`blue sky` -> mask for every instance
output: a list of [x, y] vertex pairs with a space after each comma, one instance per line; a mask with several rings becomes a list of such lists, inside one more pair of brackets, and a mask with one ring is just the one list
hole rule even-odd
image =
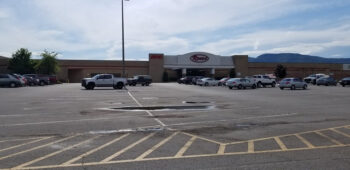
[[[238, 0], [131, 0], [124, 2], [125, 13], [126, 60], [148, 60], [148, 53], [182, 54], [195, 51], [202, 51], [227, 56], [238, 54], [244, 54], [254, 57], [266, 53], [297, 53], [334, 58], [350, 57], [350, 0], [250, 0], [244, 1]], [[20, 48], [27, 48], [33, 52], [33, 58], [40, 58], [39, 55], [44, 49], [59, 52], [59, 59], [80, 59], [113, 60], [121, 59], [121, 0], [0, 0], [0, 55], [10, 57], [13, 52]]]

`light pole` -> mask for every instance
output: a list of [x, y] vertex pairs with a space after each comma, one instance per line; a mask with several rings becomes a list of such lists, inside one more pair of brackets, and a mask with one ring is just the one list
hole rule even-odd
[[[122, 16], [122, 77], [125, 77], [125, 55], [124, 40], [124, 2], [123, 4], [124, 0], [121, 0]], [[130, 0], [126, 0], [124, 1], [128, 1]]]

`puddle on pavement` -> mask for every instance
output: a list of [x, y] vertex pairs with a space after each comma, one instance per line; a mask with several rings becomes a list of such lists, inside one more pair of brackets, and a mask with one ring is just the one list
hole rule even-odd
[[164, 111], [181, 110], [209, 110], [215, 108], [214, 106], [210, 106], [201, 105], [197, 106], [152, 106], [134, 107], [125, 107], [111, 108], [107, 110], [124, 111]]

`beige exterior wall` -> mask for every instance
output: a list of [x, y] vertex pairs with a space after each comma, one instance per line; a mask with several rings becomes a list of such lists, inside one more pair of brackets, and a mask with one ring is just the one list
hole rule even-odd
[[6, 73], [9, 71], [7, 70], [9, 59], [1, 56], [0, 56], [0, 73]]
[[236, 77], [243, 77], [248, 76], [249, 72], [248, 71], [248, 56], [246, 55], [235, 55], [233, 56], [232, 57], [234, 62], [236, 74]]
[[343, 70], [343, 64], [324, 64], [318, 63], [320, 64], [314, 63], [249, 63], [248, 65], [249, 75], [260, 74], [273, 74], [273, 73], [275, 69], [278, 64], [281, 64], [287, 68], [287, 76], [290, 77], [299, 77], [301, 78], [306, 77], [311, 74], [320, 73], [328, 74], [333, 76], [334, 78], [338, 80], [344, 77], [349, 77], [350, 75], [350, 70]]

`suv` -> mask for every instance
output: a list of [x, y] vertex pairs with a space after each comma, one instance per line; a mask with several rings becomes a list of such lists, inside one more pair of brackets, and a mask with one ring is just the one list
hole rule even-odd
[[253, 79], [257, 85], [257, 87], [266, 87], [267, 85], [271, 85], [271, 87], [275, 87], [276, 85], [276, 81], [275, 79], [270, 77], [266, 75], [255, 75], [254, 74]]
[[19, 79], [9, 74], [0, 74], [0, 86], [8, 86], [14, 88], [12, 87], [16, 87], [21, 86], [21, 83]]
[[141, 84], [143, 86], [148, 86], [152, 83], [152, 79], [151, 76], [147, 75], [136, 75], [138, 76], [134, 76], [133, 78], [128, 79], [128, 84], [131, 86], [136, 86], [137, 84]]
[[329, 77], [325, 74], [320, 73], [318, 74], [314, 74], [307, 76], [309, 77], [304, 78], [304, 81], [307, 83], [311, 83], [315, 85], [317, 80], [318, 79], [324, 77]]

